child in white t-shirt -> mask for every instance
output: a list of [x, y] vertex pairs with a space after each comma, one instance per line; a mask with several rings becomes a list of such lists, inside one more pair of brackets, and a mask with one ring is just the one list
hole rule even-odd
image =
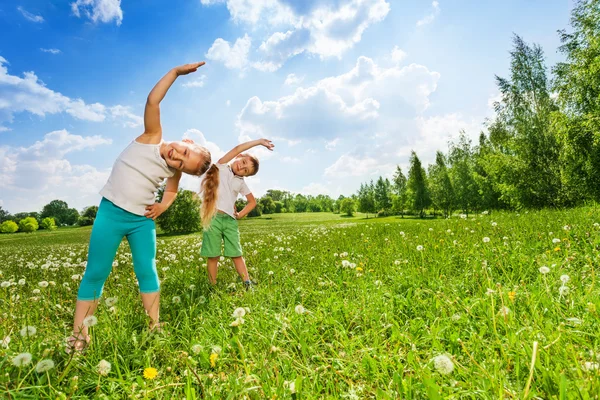
[[[262, 145], [271, 151], [274, 146], [268, 139], [260, 139], [237, 145], [208, 170], [202, 184], [202, 221], [204, 228], [201, 256], [207, 257], [208, 276], [211, 284], [216, 284], [218, 261], [221, 254], [221, 243], [224, 242], [224, 256], [232, 258], [236, 269], [247, 289], [251, 288], [253, 284], [249, 277], [242, 250], [237, 220], [247, 215], [256, 205], [256, 201], [243, 178], [247, 176], [253, 176], [258, 172], [259, 164], [258, 159], [252, 155], [241, 153], [258, 145]], [[245, 196], [248, 204], [238, 213], [235, 208], [235, 202], [239, 194]], [[227, 164], [232, 160], [234, 160], [231, 164]]]

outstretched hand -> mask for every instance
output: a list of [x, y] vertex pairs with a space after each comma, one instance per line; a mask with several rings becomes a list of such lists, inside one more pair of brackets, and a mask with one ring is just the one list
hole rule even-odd
[[274, 145], [270, 140], [266, 139], [260, 139], [260, 144], [268, 149], [272, 151], [274, 147]]
[[199, 62], [182, 65], [175, 68], [176, 71], [178, 76], [185, 75], [197, 71], [197, 69], [205, 64], [204, 60], [203, 62]]
[[153, 203], [155, 204], [146, 207], [146, 211], [144, 215], [145, 216], [154, 220], [162, 214], [166, 209], [166, 207], [161, 203]]

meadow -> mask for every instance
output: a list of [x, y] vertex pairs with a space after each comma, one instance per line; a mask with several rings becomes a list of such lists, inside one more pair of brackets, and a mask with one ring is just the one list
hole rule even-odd
[[277, 214], [239, 222], [250, 275], [257, 281], [257, 290], [246, 293], [229, 259], [221, 262], [217, 287], [209, 288], [204, 260], [199, 255], [202, 235], [158, 236], [157, 266], [162, 284], [161, 319], [167, 323], [163, 333], [150, 333], [140, 299], [127, 242], [122, 242], [91, 330], [92, 342], [85, 354], [66, 354], [65, 339], [70, 333], [77, 288], [85, 267], [89, 227], [0, 236], [0, 397], [10, 399], [85, 399], [89, 398], [180, 399], [419, 399], [423, 398], [474, 399], [584, 399], [600, 397], [600, 291], [597, 281], [600, 244], [599, 209], [590, 207], [562, 211], [498, 212], [435, 219], [342, 217], [331, 213]]

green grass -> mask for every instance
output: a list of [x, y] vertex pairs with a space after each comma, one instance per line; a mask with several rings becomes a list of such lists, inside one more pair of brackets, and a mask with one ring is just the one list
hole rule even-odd
[[[97, 313], [99, 323], [92, 328], [92, 345], [86, 354], [72, 358], [64, 352], [64, 338], [69, 335], [78, 280], [71, 277], [83, 271], [90, 228], [81, 228], [22, 235], [0, 235], [1, 280], [10, 285], [0, 289], [0, 338], [11, 336], [9, 347], [0, 349], [0, 391], [13, 398], [232, 398], [418, 399], [423, 398], [541, 398], [545, 399], [596, 398], [600, 395], [600, 337], [600, 291], [597, 283], [600, 243], [600, 229], [595, 209], [478, 215], [466, 220], [460, 218], [425, 220], [396, 218], [366, 219], [361, 215], [346, 219], [334, 214], [283, 214], [242, 221], [240, 225], [248, 266], [259, 287], [255, 293], [245, 293], [229, 260], [220, 266], [217, 290], [209, 290], [203, 259], [199, 257], [201, 235], [160, 236], [157, 265], [162, 284], [161, 316], [168, 324], [164, 334], [149, 334], [125, 241], [118, 252], [117, 265], [106, 283], [104, 297], [118, 297], [114, 309], [102, 304]], [[433, 358], [446, 354], [455, 367], [448, 375], [437, 370]], [[232, 314], [237, 307], [248, 307], [244, 324], [231, 328]], [[31, 352], [33, 363], [20, 368], [12, 365], [15, 354]], [[55, 368], [38, 375], [34, 365], [46, 357], [54, 361]], [[99, 376], [96, 365], [104, 359], [113, 365], [108, 376]], [[18, 332], [27, 324], [38, 328], [35, 336], [22, 338]], [[143, 369], [150, 367], [158, 369], [157, 379], [143, 379]], [[221, 350], [213, 366], [209, 360], [217, 345]], [[534, 341], [538, 344], [534, 367], [530, 370]], [[40, 281], [55, 282], [44, 289], [37, 286]], [[551, 269], [546, 275], [539, 272], [542, 265]], [[561, 281], [562, 274], [570, 276], [566, 284]], [[299, 305], [309, 312], [298, 314]]]

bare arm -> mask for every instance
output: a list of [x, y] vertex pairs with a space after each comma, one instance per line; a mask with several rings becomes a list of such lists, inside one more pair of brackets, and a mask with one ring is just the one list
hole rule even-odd
[[188, 74], [197, 70], [200, 66], [204, 65], [204, 61], [203, 62], [188, 64], [174, 68], [161, 78], [151, 91], [148, 96], [145, 108], [144, 117], [144, 135], [147, 136], [158, 137], [159, 141], [162, 136], [162, 131], [160, 121], [160, 109], [159, 104], [164, 98], [167, 92], [177, 78], [179, 76]]
[[270, 140], [266, 139], [259, 139], [239, 144], [236, 146], [217, 161], [221, 164], [226, 164], [238, 155], [243, 152], [249, 149], [258, 145], [262, 145], [268, 149], [272, 150], [274, 146]]
[[161, 202], [146, 207], [146, 211], [145, 216], [154, 220], [169, 208], [177, 197], [179, 183], [182, 174], [181, 171], [177, 171], [173, 176], [167, 179], [166, 185]]
[[256, 200], [252, 193], [248, 193], [250, 194], [246, 195], [247, 203], [245, 207], [236, 215], [237, 219], [241, 219], [244, 217], [253, 210], [256, 206]]

